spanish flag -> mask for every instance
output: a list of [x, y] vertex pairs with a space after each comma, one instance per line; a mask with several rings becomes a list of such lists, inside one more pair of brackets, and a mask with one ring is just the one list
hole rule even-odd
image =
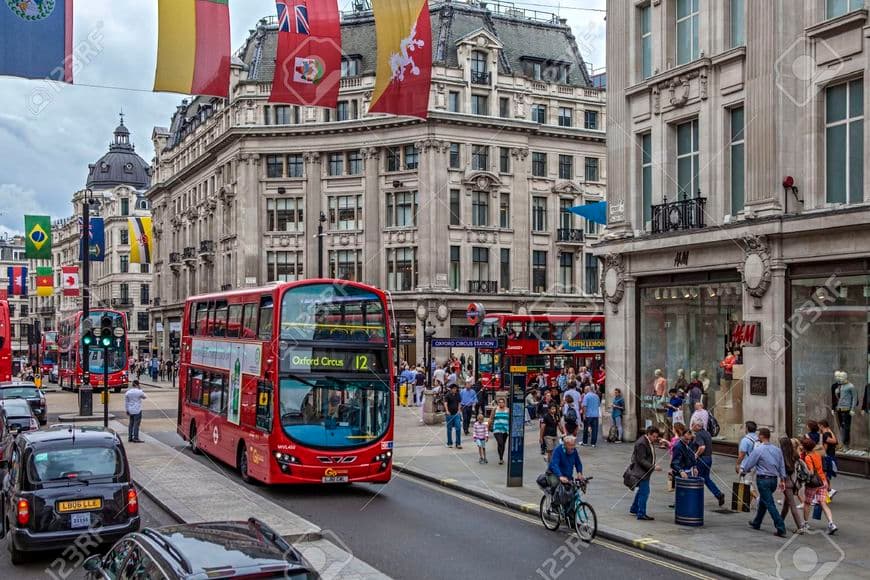
[[158, 55], [154, 91], [176, 92], [185, 94], [206, 95], [228, 98], [229, 88], [231, 54], [229, 13], [228, 0], [158, 0]]
[[135, 217], [128, 219], [129, 238], [131, 247], [130, 260], [133, 263], [151, 263], [153, 255], [152, 221], [150, 217]]
[[428, 113], [432, 59], [432, 36], [428, 0], [371, 0], [375, 20], [377, 48], [377, 64], [376, 79], [370, 111], [426, 118]]

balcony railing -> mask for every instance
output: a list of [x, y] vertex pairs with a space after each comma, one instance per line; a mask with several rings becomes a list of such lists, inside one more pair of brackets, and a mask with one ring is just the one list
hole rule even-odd
[[112, 306], [117, 307], [130, 307], [134, 304], [130, 297], [121, 297], [119, 298], [112, 298], [111, 302]]
[[490, 294], [494, 294], [498, 292], [498, 281], [494, 280], [468, 280], [468, 292], [471, 293]]
[[47, 316], [52, 315], [55, 313], [55, 309], [52, 307], [39, 307], [38, 310], [38, 314], [43, 316]]
[[564, 228], [557, 229], [557, 242], [566, 243], [582, 243], [584, 240], [584, 230], [580, 229]]
[[194, 247], [185, 247], [183, 251], [182, 259], [186, 262], [191, 262], [196, 261], [197, 257], [197, 249]]
[[180, 264], [182, 261], [181, 257], [181, 253], [177, 252], [171, 252], [169, 255], [169, 263], [172, 264]]
[[659, 233], [706, 228], [705, 219], [705, 212], [706, 198], [701, 197], [687, 198], [669, 203], [665, 197], [662, 204], [651, 206], [652, 233]]
[[220, 288], [222, 292], [223, 291], [228, 291], [232, 289], [232, 285], [230, 284], [222, 284]]
[[491, 72], [471, 71], [471, 80], [472, 84], [481, 85], [491, 85]]
[[199, 255], [205, 260], [211, 261], [213, 259], [215, 251], [215, 246], [214, 241], [210, 240], [202, 240], [199, 244]]

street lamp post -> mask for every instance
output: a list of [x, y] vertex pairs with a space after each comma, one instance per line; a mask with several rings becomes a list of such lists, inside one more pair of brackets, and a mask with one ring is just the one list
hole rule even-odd
[[[90, 309], [90, 206], [93, 201], [93, 191], [88, 188], [83, 191], [81, 243], [80, 247], [82, 267], [82, 320], [89, 321]], [[92, 398], [93, 393], [90, 385], [90, 367], [89, 344], [85, 340], [82, 345], [82, 366], [83, 370], [79, 401], [79, 415], [93, 415]], [[72, 382], [75, 383], [75, 368], [73, 374]], [[86, 397], [88, 401], [84, 402]]]
[[319, 216], [318, 225], [318, 277], [322, 279], [324, 274], [323, 269], [324, 256], [323, 255], [323, 232], [324, 224], [327, 220], [325, 213], [321, 211]]

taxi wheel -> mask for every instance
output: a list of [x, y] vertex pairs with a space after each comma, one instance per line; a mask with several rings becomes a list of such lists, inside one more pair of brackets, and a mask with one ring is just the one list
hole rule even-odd
[[7, 541], [8, 546], [10, 555], [10, 560], [13, 565], [19, 565], [27, 563], [27, 553], [17, 549], [13, 544], [12, 540], [10, 537]]

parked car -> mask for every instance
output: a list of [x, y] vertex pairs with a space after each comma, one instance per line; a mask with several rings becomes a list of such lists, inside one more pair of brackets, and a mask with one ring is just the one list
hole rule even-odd
[[176, 525], [153, 529], [148, 528], [119, 540], [105, 556], [95, 555], [85, 560], [83, 566], [90, 579], [113, 580], [117, 578], [134, 578], [176, 580], [209, 580], [225, 578], [241, 579], [250, 578], [280, 578], [292, 580], [319, 580], [319, 575], [296, 548], [287, 543], [279, 534], [257, 519], [252, 518], [247, 521], [232, 521]]
[[115, 432], [101, 428], [58, 425], [42, 430], [20, 434], [13, 445], [8, 470], [0, 491], [0, 538], [9, 535], [7, 543], [12, 563], [17, 565], [25, 560], [28, 552], [61, 549], [70, 545], [85, 532], [90, 534], [90, 542], [111, 543], [140, 528], [137, 490], [131, 482], [129, 465], [121, 439]]
[[4, 408], [0, 408], [0, 483], [1, 485], [8, 471], [9, 460], [11, 456], [14, 442], [14, 435], [11, 429], [9, 429]]
[[40, 425], [30, 406], [26, 400], [22, 399], [5, 399], [0, 401], [0, 405], [5, 411], [7, 425], [9, 430], [16, 436], [21, 432], [34, 431], [38, 430]]
[[46, 397], [42, 390], [38, 388], [34, 382], [26, 381], [12, 381], [8, 382], [0, 382], [0, 400], [19, 398], [26, 399], [32, 408], [34, 414], [42, 425], [46, 424], [48, 416], [48, 411]]

